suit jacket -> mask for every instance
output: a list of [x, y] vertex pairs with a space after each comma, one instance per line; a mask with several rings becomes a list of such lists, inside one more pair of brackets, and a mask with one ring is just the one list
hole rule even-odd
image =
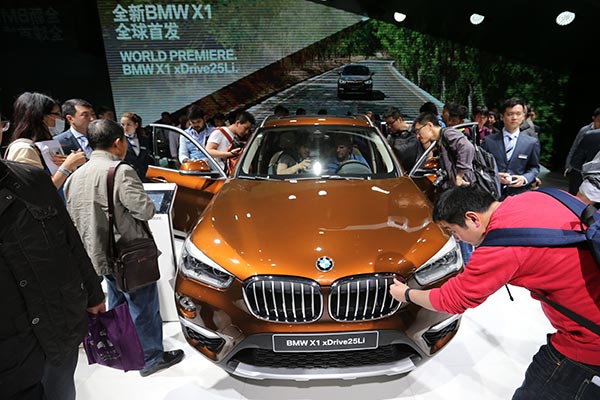
[[527, 179], [528, 185], [520, 188], [503, 188], [503, 195], [513, 195], [525, 191], [530, 184], [534, 182], [540, 171], [540, 165], [539, 161], [540, 149], [539, 143], [537, 139], [531, 136], [520, 133], [517, 140], [511, 159], [507, 162], [503, 132], [499, 132], [485, 137], [482, 143], [481, 147], [491, 153], [495, 157], [499, 172], [507, 172], [512, 175], [522, 175]]
[[63, 150], [66, 155], [70, 154], [71, 151], [83, 150], [79, 142], [72, 133], [70, 129], [52, 138], [59, 141]]
[[574, 151], [570, 160], [570, 168], [579, 172], [580, 172], [584, 163], [591, 161], [600, 150], [600, 129], [589, 129], [581, 137], [581, 139]]
[[136, 155], [134, 150], [128, 141], [128, 145], [127, 152], [125, 156], [124, 161], [131, 165], [134, 169], [142, 181], [145, 182], [147, 181], [146, 177], [146, 173], [148, 169], [149, 164], [154, 164], [152, 158], [151, 154], [150, 139], [146, 136], [138, 136], [138, 139], [140, 147], [140, 151], [138, 155]]

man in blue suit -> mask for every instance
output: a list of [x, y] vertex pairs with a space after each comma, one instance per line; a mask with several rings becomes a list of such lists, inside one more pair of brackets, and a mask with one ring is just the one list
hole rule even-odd
[[82, 99], [71, 99], [64, 102], [62, 106], [62, 113], [64, 117], [70, 124], [70, 128], [64, 132], [54, 137], [54, 139], [59, 141], [66, 155], [73, 151], [84, 150], [87, 159], [91, 154], [92, 150], [88, 143], [87, 134], [88, 127], [90, 122], [96, 119], [94, 109], [90, 103]]
[[513, 195], [526, 191], [535, 182], [540, 170], [539, 158], [540, 152], [539, 141], [535, 138], [521, 133], [519, 128], [526, 117], [526, 108], [524, 102], [517, 98], [510, 98], [504, 102], [502, 118], [504, 125], [503, 131], [485, 137], [481, 146], [493, 155], [498, 166], [500, 182], [502, 186], [502, 197]]

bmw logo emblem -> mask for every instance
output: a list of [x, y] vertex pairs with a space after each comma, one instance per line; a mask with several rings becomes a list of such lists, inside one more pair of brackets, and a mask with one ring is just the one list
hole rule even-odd
[[316, 266], [318, 270], [324, 272], [328, 272], [332, 270], [334, 265], [334, 263], [332, 259], [326, 256], [324, 256], [317, 259]]

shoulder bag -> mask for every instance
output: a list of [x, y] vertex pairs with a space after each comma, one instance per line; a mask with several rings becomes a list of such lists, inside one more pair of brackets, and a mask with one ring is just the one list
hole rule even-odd
[[160, 252], [156, 246], [152, 235], [146, 223], [141, 224], [148, 235], [148, 238], [139, 238], [128, 241], [120, 240], [119, 243], [115, 243], [114, 230], [115, 221], [114, 218], [114, 184], [115, 174], [118, 167], [123, 162], [119, 161], [109, 168], [107, 180], [107, 188], [109, 223], [109, 244], [110, 242], [113, 261], [113, 274], [115, 278], [117, 286], [122, 292], [130, 292], [150, 284], [156, 281], [160, 278], [158, 259]]

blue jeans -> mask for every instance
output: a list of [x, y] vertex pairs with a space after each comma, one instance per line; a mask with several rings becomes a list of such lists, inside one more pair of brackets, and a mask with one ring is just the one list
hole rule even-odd
[[162, 321], [160, 314], [157, 284], [155, 283], [146, 286], [131, 292], [122, 292], [117, 288], [115, 278], [111, 275], [103, 275], [107, 282], [108, 292], [108, 308], [111, 309], [125, 302], [127, 302], [131, 316], [137, 331], [144, 353], [146, 365], [146, 369], [151, 367], [162, 360], [163, 351], [164, 351], [162, 342], [163, 338]]
[[595, 400], [600, 399], [600, 387], [590, 382], [594, 376], [600, 375], [600, 366], [596, 366], [579, 363], [566, 357], [557, 351], [548, 340], [548, 344], [542, 346], [527, 369], [524, 382], [511, 398], [515, 400], [528, 400], [533, 399], [556, 400]]
[[473, 250], [473, 245], [470, 244], [465, 242], [460, 241], [459, 244], [464, 264], [465, 265], [467, 264], [472, 254]]

